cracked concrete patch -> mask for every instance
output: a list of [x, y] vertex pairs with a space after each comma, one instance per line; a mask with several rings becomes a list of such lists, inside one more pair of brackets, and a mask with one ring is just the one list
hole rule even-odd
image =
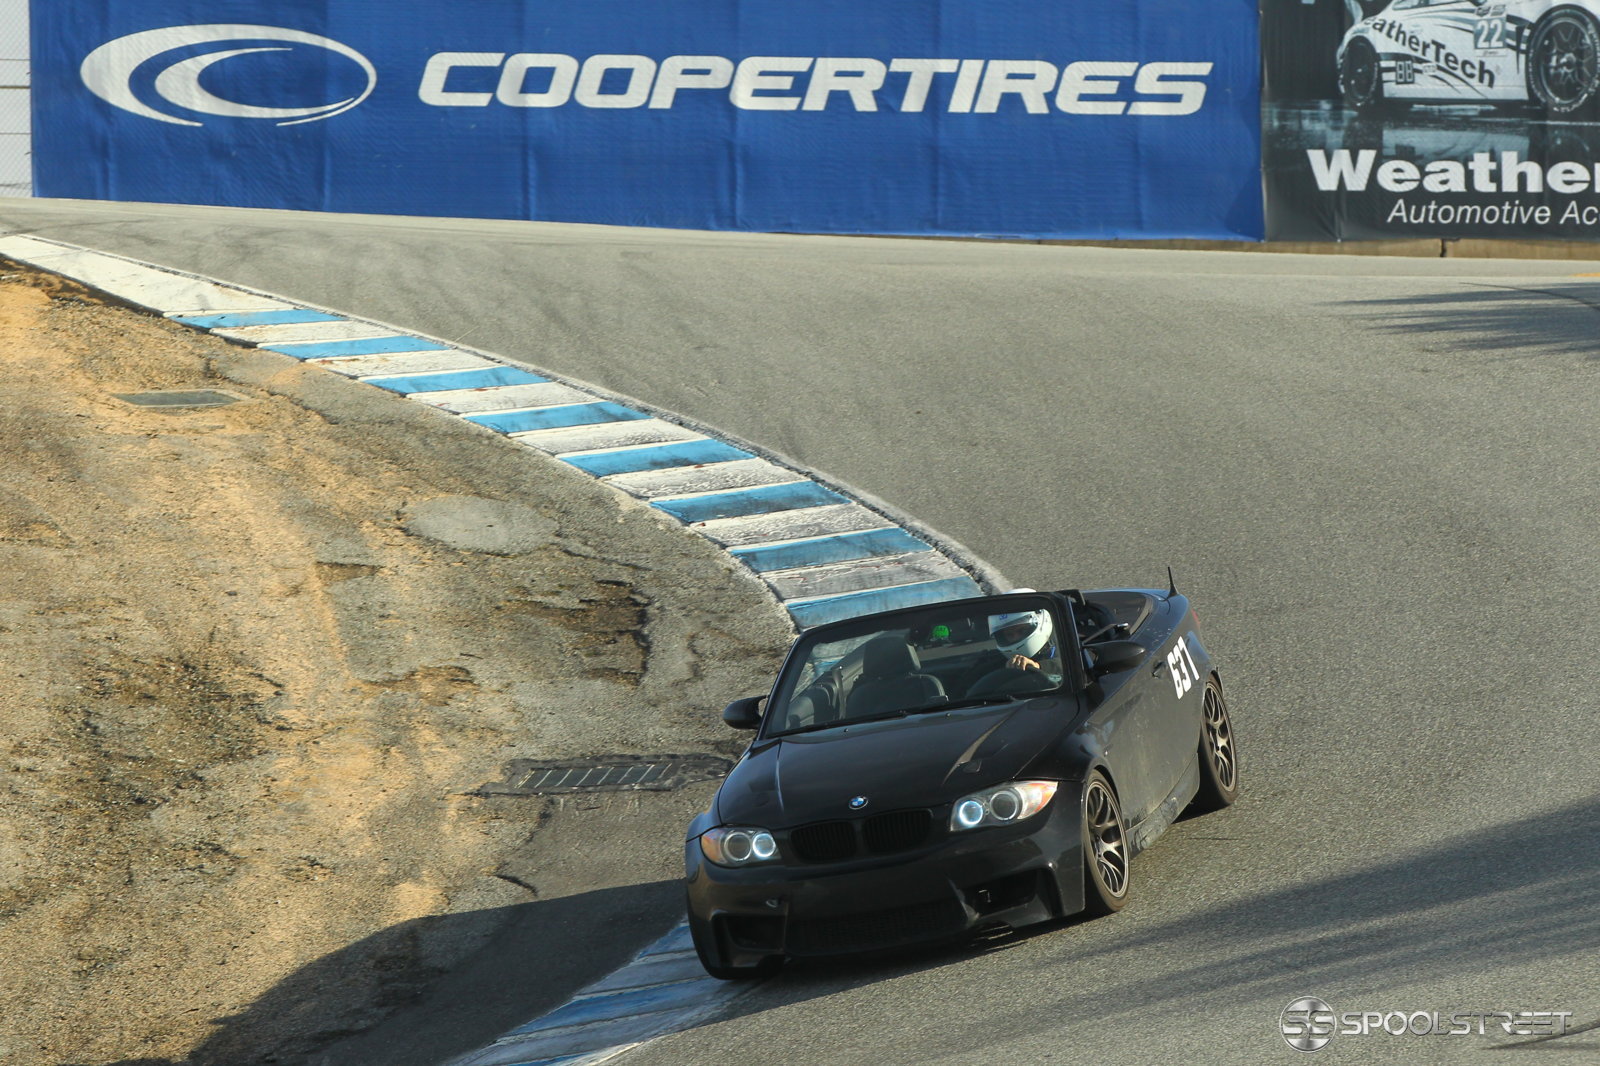
[[420, 502], [407, 507], [402, 516], [403, 528], [412, 535], [426, 538], [461, 551], [505, 556], [530, 553], [548, 545], [557, 530], [556, 522], [530, 507], [504, 501], [467, 496], [444, 496]]

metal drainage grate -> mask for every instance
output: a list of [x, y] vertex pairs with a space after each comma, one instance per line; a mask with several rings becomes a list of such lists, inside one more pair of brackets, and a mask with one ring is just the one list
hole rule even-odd
[[508, 763], [503, 781], [486, 785], [479, 789], [480, 795], [538, 795], [604, 791], [671, 790], [693, 782], [723, 778], [732, 766], [729, 760], [710, 755], [695, 755], [609, 756], [588, 759], [545, 762], [518, 759]]
[[116, 398], [135, 406], [184, 409], [222, 406], [241, 401], [243, 397], [223, 391], [222, 390], [162, 390], [128, 394], [112, 394]]

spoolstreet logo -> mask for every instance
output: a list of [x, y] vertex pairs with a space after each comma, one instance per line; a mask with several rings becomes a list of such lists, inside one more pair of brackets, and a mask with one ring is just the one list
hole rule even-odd
[[1288, 1004], [1280, 1015], [1280, 1032], [1291, 1048], [1308, 1054], [1323, 1049], [1337, 1036], [1425, 1037], [1430, 1036], [1533, 1036], [1556, 1037], [1565, 1035], [1572, 1012], [1535, 1010], [1499, 1011], [1384, 1010], [1335, 1012], [1327, 1002], [1315, 997], [1299, 997]]
[[[243, 24], [210, 24], [173, 27], [143, 31], [113, 40], [93, 50], [82, 62], [79, 73], [88, 90], [114, 106], [142, 117], [179, 125], [200, 126], [204, 123], [154, 106], [158, 102], [178, 111], [228, 118], [270, 120], [281, 126], [323, 120], [355, 107], [368, 97], [377, 83], [376, 69], [362, 54], [337, 41], [308, 32], [278, 27]], [[305, 46], [341, 57], [358, 67], [364, 83], [357, 93], [336, 101], [298, 106], [279, 106], [271, 98], [273, 86], [248, 89], [268, 96], [267, 101], [231, 99], [202, 84], [202, 78], [214, 67], [236, 57], [266, 53], [290, 53]], [[211, 76], [207, 81], [227, 80]]]
[[1312, 997], [1302, 997], [1291, 1002], [1283, 1011], [1280, 1018], [1280, 1029], [1289, 1046], [1299, 1051], [1310, 1052], [1318, 1051], [1330, 1042], [1335, 1028], [1335, 1019], [1331, 1008], [1325, 1001]]

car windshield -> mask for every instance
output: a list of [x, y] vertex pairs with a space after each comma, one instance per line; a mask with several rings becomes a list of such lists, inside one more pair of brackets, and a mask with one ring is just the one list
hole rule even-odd
[[1057, 689], [1063, 683], [1060, 619], [1050, 601], [1043, 597], [1013, 597], [931, 606], [916, 612], [900, 612], [887, 619], [868, 618], [803, 635], [789, 660], [765, 719], [764, 735], [775, 736], [967, 704], [1003, 701]]

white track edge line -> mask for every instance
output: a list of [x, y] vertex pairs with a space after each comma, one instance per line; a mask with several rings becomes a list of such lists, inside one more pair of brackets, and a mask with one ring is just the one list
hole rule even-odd
[[[237, 283], [227, 282], [178, 268], [166, 267], [115, 253], [103, 252], [63, 241], [24, 233], [0, 235], [0, 241], [12, 236], [51, 245], [70, 252], [85, 252], [197, 282], [234, 290], [260, 299], [275, 300], [294, 308], [318, 311], [428, 340], [476, 354], [497, 363], [519, 369], [633, 409], [708, 438], [726, 443], [782, 466], [835, 491], [925, 541], [973, 577], [979, 587], [988, 591], [1002, 591], [1014, 585], [996, 568], [955, 539], [935, 529], [880, 498], [845, 481], [770, 449], [699, 421], [581, 379], [548, 371], [522, 360], [490, 352], [380, 320]], [[163, 311], [112, 294], [118, 301], [163, 315]], [[49, 265], [32, 264], [50, 272]]]

